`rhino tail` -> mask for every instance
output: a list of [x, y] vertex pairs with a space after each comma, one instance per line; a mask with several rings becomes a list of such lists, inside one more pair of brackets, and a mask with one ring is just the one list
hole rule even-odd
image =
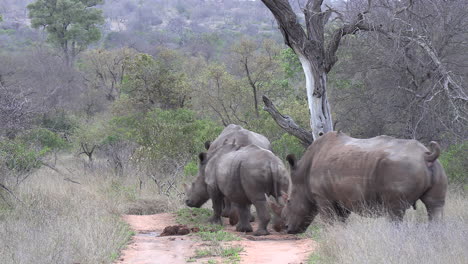
[[429, 145], [430, 151], [426, 152], [425, 152], [424, 156], [425, 160], [429, 163], [430, 167], [434, 161], [439, 157], [440, 153], [440, 146], [437, 142], [433, 141], [431, 141]]
[[278, 200], [279, 194], [280, 196], [279, 189], [279, 182], [277, 179], [278, 169], [276, 165], [271, 162], [270, 161], [269, 168], [270, 166], [270, 171], [273, 187], [273, 195], [276, 200]]

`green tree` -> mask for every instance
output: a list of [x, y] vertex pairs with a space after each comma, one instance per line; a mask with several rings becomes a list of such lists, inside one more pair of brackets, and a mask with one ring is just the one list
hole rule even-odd
[[103, 3], [103, 0], [39, 0], [27, 6], [31, 20], [31, 24], [33, 28], [44, 28], [48, 34], [48, 41], [60, 48], [64, 56], [64, 60], [68, 66], [73, 66], [76, 56], [88, 47], [88, 45], [99, 40], [101, 36], [98, 26], [104, 23], [104, 18], [102, 14], [102, 10], [96, 9], [95, 6]]
[[[269, 92], [277, 86], [277, 82], [276, 78], [281, 75], [279, 72], [280, 68], [277, 58], [280, 52], [279, 46], [272, 40], [268, 39], [264, 40], [261, 45], [250, 39], [243, 38], [231, 47], [233, 57], [238, 70], [244, 78], [243, 82], [249, 86], [252, 91], [253, 100], [256, 118], [259, 118], [259, 97], [264, 93]], [[266, 91], [267, 86], [270, 91]]]
[[167, 49], [160, 49], [157, 58], [147, 54], [139, 54], [133, 58], [129, 64], [125, 77], [123, 90], [142, 107], [147, 110], [157, 107], [165, 109], [170, 109], [183, 108], [187, 103], [189, 99], [189, 85], [188, 78], [182, 68], [184, 58], [175, 51]]

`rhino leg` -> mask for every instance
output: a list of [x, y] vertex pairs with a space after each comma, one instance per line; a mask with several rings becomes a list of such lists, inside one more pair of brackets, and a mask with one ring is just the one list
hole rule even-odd
[[251, 232], [253, 231], [252, 227], [249, 222], [250, 214], [249, 208], [251, 208], [247, 205], [245, 205], [235, 204], [237, 210], [239, 214], [239, 221], [236, 227], [236, 231], [241, 232]]
[[258, 236], [269, 235], [269, 233], [267, 230], [267, 226], [270, 220], [270, 213], [269, 213], [266, 200], [262, 200], [264, 201], [258, 201], [253, 204], [256, 208], [257, 214], [259, 221], [258, 229], [255, 231], [253, 235]]
[[250, 222], [254, 222], [255, 220], [255, 216], [251, 214], [251, 204], [250, 206], [249, 204], [248, 209], [249, 215], [250, 213], [249, 220]]
[[222, 212], [221, 216], [222, 215], [224, 217], [230, 217], [231, 209], [231, 204], [230, 200], [225, 197], [223, 203], [224, 201], [224, 206]]
[[223, 202], [223, 197], [222, 193], [218, 190], [213, 188], [208, 188], [209, 195], [212, 200], [213, 216], [209, 218], [210, 219], [208, 221], [212, 224], [217, 224], [222, 225], [221, 215]]
[[230, 225], [234, 226], [235, 225], [239, 222], [239, 214], [236, 206], [232, 206], [231, 209], [229, 217], [229, 221]]
[[431, 197], [425, 196], [421, 198], [422, 201], [425, 205], [428, 215], [429, 221], [441, 221], [443, 218], [443, 208], [445, 203], [445, 199], [434, 199]]

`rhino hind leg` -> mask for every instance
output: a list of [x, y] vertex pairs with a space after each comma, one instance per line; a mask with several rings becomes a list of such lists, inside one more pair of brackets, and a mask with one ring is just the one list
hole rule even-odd
[[445, 203], [444, 199], [435, 199], [429, 196], [430, 197], [426, 196], [421, 198], [422, 201], [425, 205], [427, 212], [429, 221], [441, 221], [443, 218], [443, 208]]
[[249, 206], [247, 205], [243, 205], [235, 204], [235, 206], [239, 214], [239, 222], [238, 222], [236, 227], [236, 231], [241, 232], [252, 232], [253, 230], [251, 225], [250, 224], [249, 219], [250, 215]]
[[268, 208], [266, 199], [262, 201], [259, 201], [254, 203], [256, 209], [259, 222], [258, 228], [254, 233], [255, 237], [256, 236], [270, 235], [267, 229], [268, 224], [270, 221], [270, 214]]

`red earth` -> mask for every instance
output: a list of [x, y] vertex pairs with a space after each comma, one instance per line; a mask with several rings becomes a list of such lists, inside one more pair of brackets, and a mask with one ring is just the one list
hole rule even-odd
[[[196, 237], [188, 236], [159, 236], [167, 226], [176, 225], [175, 216], [169, 213], [149, 215], [127, 215], [123, 216], [124, 220], [136, 231], [136, 235], [132, 239], [130, 243], [122, 252], [120, 257], [114, 264], [172, 264], [187, 263], [187, 260], [195, 255], [195, 250], [204, 246], [204, 241], [197, 241]], [[241, 241], [225, 242], [234, 245], [238, 245], [242, 246], [244, 250], [239, 254], [241, 258], [241, 264], [294, 264], [305, 263], [307, 258], [314, 250], [317, 244], [312, 239], [301, 239], [296, 236], [279, 233], [269, 229], [271, 235], [260, 237], [255, 237], [248, 233], [240, 233], [234, 231], [235, 227], [229, 225], [226, 218], [224, 225], [227, 231], [235, 233], [241, 237]], [[206, 263], [207, 259], [200, 258], [191, 263]], [[255, 223], [252, 224], [255, 230]]]

